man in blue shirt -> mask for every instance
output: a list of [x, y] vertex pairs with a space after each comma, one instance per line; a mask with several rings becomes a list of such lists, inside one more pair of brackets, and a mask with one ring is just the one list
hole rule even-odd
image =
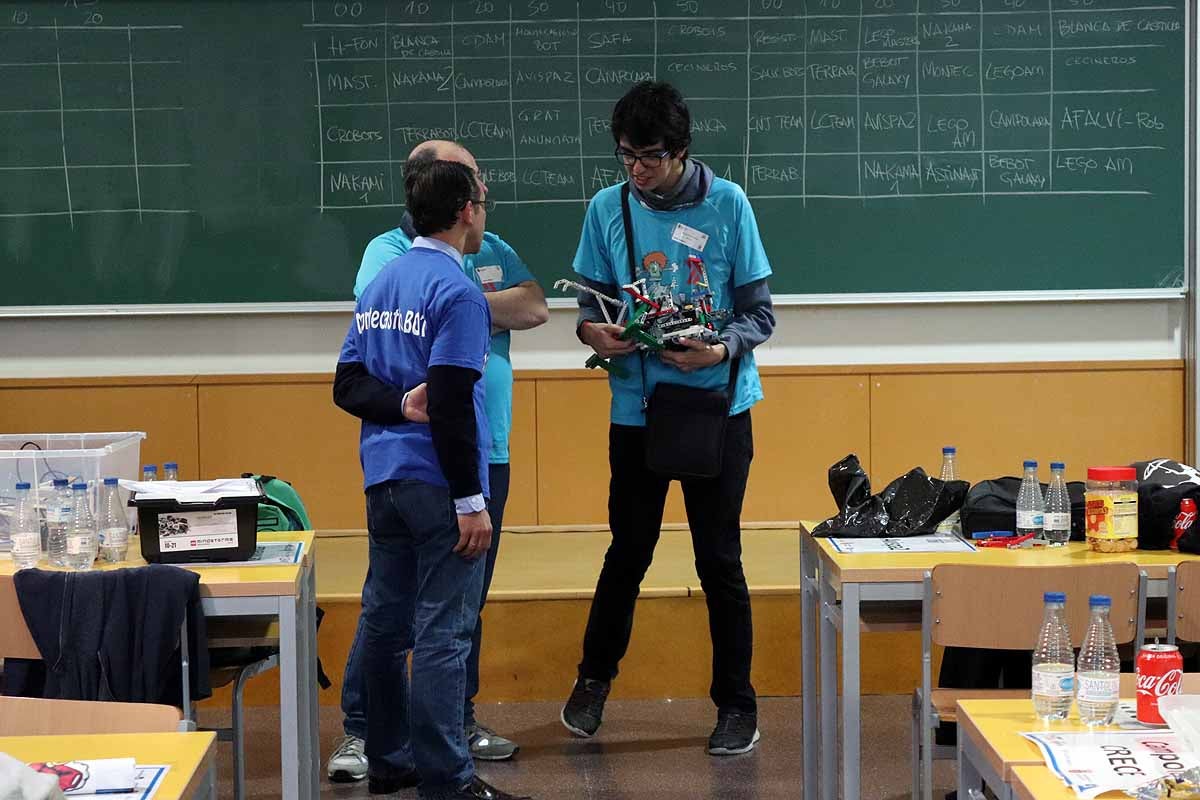
[[[490, 433], [488, 512], [493, 526], [492, 546], [488, 549], [480, 608], [485, 604], [494, 570], [509, 483], [509, 436], [511, 428], [513, 377], [510, 355], [510, 330], [526, 330], [545, 323], [549, 316], [544, 294], [524, 262], [508, 244], [491, 232], [485, 233], [478, 253], [463, 255], [464, 273], [483, 291], [493, 319], [489, 358], [484, 372], [485, 400]], [[367, 726], [361, 641], [361, 617], [345, 670], [342, 693], [343, 734], [327, 764], [327, 773], [334, 782], [361, 780], [367, 773], [367, 760], [363, 752]], [[475, 628], [467, 668], [464, 726], [472, 756], [482, 760], [506, 760], [518, 752], [517, 744], [477, 723], [473, 700], [479, 689], [479, 667], [483, 622], [480, 615]], [[355, 283], [355, 295], [359, 298], [388, 265], [410, 250], [416, 235], [410, 214], [405, 214], [399, 227], [375, 237], [365, 249]], [[470, 155], [462, 148], [450, 141], [432, 140], [418, 145], [409, 156], [407, 165], [417, 165], [438, 159], [455, 161]], [[420, 420], [424, 387], [418, 387], [409, 394], [409, 418]]]
[[[366, 749], [370, 793], [382, 794], [417, 785], [423, 798], [508, 800], [512, 798], [477, 777], [462, 726], [466, 661], [477, 617], [487, 551], [493, 529], [487, 511], [489, 442], [482, 378], [490, 344], [491, 314], [480, 290], [463, 272], [463, 254], [478, 252], [483, 238], [488, 200], [473, 158], [467, 152], [458, 161], [436, 160], [405, 170], [406, 203], [417, 235], [410, 251], [361, 294], [341, 353], [334, 382], [334, 402], [362, 420], [360, 450], [366, 496], [371, 570], [362, 610], [362, 644], [368, 703]], [[404, 420], [403, 388], [427, 384], [428, 425]], [[412, 651], [411, 683], [407, 678], [407, 652]]]
[[642, 280], [645, 295], [700, 309], [710, 293], [717, 330], [715, 342], [691, 338], [679, 339], [679, 348], [638, 355], [620, 325], [607, 323], [594, 295], [580, 291], [579, 338], [603, 358], [613, 359], [622, 370], [610, 373], [611, 402], [609, 520], [612, 536], [591, 607], [575, 688], [562, 711], [562, 722], [574, 734], [587, 737], [598, 731], [609, 688], [628, 645], [640, 583], [653, 557], [670, 480], [647, 468], [644, 402], [661, 382], [724, 391], [732, 384], [732, 401], [717, 477], [681, 480], [699, 578], [708, 608], [713, 651], [711, 696], [719, 715], [706, 749], [715, 756], [751, 751], [758, 738], [755, 691], [750, 681], [752, 634], [750, 600], [741, 562], [740, 515], [753, 449], [749, 409], [763, 396], [752, 349], [770, 336], [775, 323], [767, 280], [771, 272], [750, 205], [741, 187], [714, 176], [706, 165], [689, 157], [690, 115], [679, 92], [667, 83], [644, 81], [634, 86], [615, 106], [611, 126], [617, 157], [627, 170], [636, 275], [630, 275], [622, 202], [623, 185], [603, 189], [589, 203], [574, 264], [582, 284], [609, 297], [623, 297], [632, 311], [632, 298], [620, 293], [620, 286]]

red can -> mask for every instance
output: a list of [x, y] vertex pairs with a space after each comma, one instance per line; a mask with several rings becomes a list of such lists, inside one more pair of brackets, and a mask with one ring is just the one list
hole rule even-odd
[[1172, 539], [1170, 543], [1170, 549], [1177, 550], [1179, 541], [1188, 531], [1195, 521], [1197, 514], [1196, 502], [1190, 498], [1183, 498], [1180, 504], [1180, 509], [1174, 521]]
[[1158, 703], [1160, 698], [1181, 693], [1183, 660], [1178, 647], [1173, 645], [1156, 643], [1144, 645], [1139, 652], [1136, 665], [1137, 705], [1136, 717], [1138, 721], [1145, 724], [1160, 725], [1165, 724], [1159, 710]]

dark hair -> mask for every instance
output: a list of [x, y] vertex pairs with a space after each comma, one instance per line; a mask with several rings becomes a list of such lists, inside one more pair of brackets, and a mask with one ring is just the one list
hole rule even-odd
[[684, 153], [691, 144], [691, 122], [690, 113], [679, 91], [667, 82], [644, 80], [636, 84], [617, 102], [612, 114], [611, 131], [615, 142], [619, 145], [622, 137], [626, 138], [631, 145], [638, 148], [651, 146], [661, 141], [665, 149], [675, 155]]
[[412, 152], [404, 164], [403, 170], [406, 175], [411, 171], [423, 168], [428, 166], [436, 160], [437, 150], [434, 145], [427, 143], [422, 145], [416, 150]]
[[451, 229], [455, 224], [458, 213], [470, 200], [477, 199], [478, 187], [473, 171], [464, 163], [433, 159], [427, 164], [420, 164], [414, 169], [408, 169], [411, 160], [405, 164], [405, 190], [407, 209], [412, 218], [413, 227], [419, 235], [428, 235]]

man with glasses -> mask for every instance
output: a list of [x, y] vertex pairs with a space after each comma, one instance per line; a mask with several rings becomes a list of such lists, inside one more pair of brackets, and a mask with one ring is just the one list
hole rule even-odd
[[[361, 631], [367, 702], [366, 752], [370, 794], [386, 794], [417, 785], [421, 797], [440, 800], [507, 800], [512, 798], [477, 777], [462, 725], [467, 656], [477, 621], [492, 524], [487, 511], [489, 438], [484, 403], [483, 373], [490, 346], [492, 316], [481, 291], [463, 272], [463, 254], [479, 252], [484, 236], [487, 190], [468, 155], [456, 161], [438, 160], [405, 171], [405, 196], [416, 237], [410, 251], [390, 264], [360, 296], [340, 356], [334, 383], [334, 402], [362, 420], [360, 447], [367, 507], [370, 570], [363, 596]], [[403, 388], [427, 384], [428, 425], [406, 422]], [[412, 651], [411, 682], [406, 655]]]
[[758, 739], [755, 692], [750, 680], [752, 637], [750, 600], [741, 562], [740, 515], [753, 449], [749, 408], [763, 397], [752, 349], [772, 335], [774, 319], [767, 279], [771, 271], [749, 202], [739, 186], [714, 176], [710, 168], [689, 156], [691, 116], [679, 92], [667, 83], [644, 81], [634, 86], [614, 107], [611, 128], [617, 156], [627, 173], [635, 275], [631, 275], [622, 203], [623, 185], [603, 189], [589, 203], [574, 264], [581, 283], [602, 294], [616, 298], [622, 285], [643, 280], [644, 295], [679, 308], [703, 308], [709, 293], [718, 331], [715, 337], [680, 339], [677, 348], [636, 355], [634, 341], [622, 337], [624, 327], [607, 323], [594, 295], [581, 291], [577, 335], [602, 358], [614, 359], [624, 370], [609, 373], [611, 393], [609, 524], [612, 536], [591, 605], [575, 687], [561, 713], [563, 724], [575, 735], [590, 737], [598, 731], [608, 693], [630, 639], [635, 602], [658, 540], [669, 479], [647, 468], [645, 400], [661, 382], [723, 391], [733, 383], [731, 408], [717, 476], [681, 480], [698, 573], [707, 603], [713, 652], [711, 696], [719, 715], [706, 750], [715, 756], [749, 752]]
[[[464, 273], [483, 291], [493, 319], [490, 352], [484, 372], [485, 398], [490, 435], [488, 512], [493, 526], [492, 544], [487, 553], [480, 608], [485, 604], [495, 566], [510, 478], [509, 437], [511, 428], [513, 377], [510, 356], [510, 331], [531, 329], [549, 320], [545, 296], [530, 271], [511, 246], [493, 232], [485, 231], [479, 253], [463, 255]], [[341, 700], [344, 736], [339, 740], [327, 764], [327, 774], [335, 783], [365, 779], [369, 765], [365, 756], [366, 706], [361, 644], [362, 628], [361, 619], [346, 663]], [[478, 617], [467, 662], [464, 728], [472, 756], [480, 760], [503, 760], [511, 758], [519, 749], [516, 743], [478, 723], [475, 716], [474, 699], [479, 689], [479, 671], [483, 621]], [[410, 213], [405, 212], [398, 227], [374, 238], [366, 247], [355, 282], [355, 297], [359, 297], [389, 263], [409, 251], [416, 236]], [[407, 159], [405, 170], [420, 169], [438, 159], [461, 162], [478, 172], [471, 153], [451, 141], [433, 140], [417, 145]], [[425, 386], [417, 386], [408, 396], [409, 420], [423, 422]]]

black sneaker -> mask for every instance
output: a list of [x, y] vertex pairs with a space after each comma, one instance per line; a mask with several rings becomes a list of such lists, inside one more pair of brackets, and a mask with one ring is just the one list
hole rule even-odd
[[719, 710], [717, 723], [709, 738], [707, 752], [712, 755], [734, 755], [748, 752], [753, 749], [760, 736], [757, 726], [757, 718], [755, 713]]
[[514, 795], [493, 787], [476, 775], [470, 782], [448, 797], [447, 800], [533, 800], [529, 795]]
[[562, 710], [560, 717], [563, 724], [574, 735], [586, 738], [593, 736], [601, 725], [604, 706], [611, 687], [610, 683], [597, 680], [580, 678], [576, 682], [569, 698]]
[[420, 776], [415, 768], [392, 776], [379, 776], [368, 773], [368, 790], [371, 795], [388, 794], [394, 794], [404, 789], [418, 786], [420, 782]]

